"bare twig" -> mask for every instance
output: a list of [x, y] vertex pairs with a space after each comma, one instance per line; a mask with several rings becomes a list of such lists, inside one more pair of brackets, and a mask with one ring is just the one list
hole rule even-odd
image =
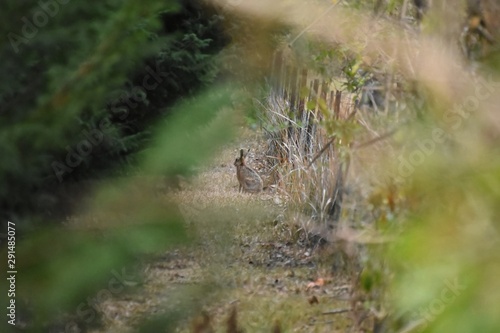
[[[336, 138], [336, 136], [333, 136], [330, 140], [314, 157], [306, 168], [307, 169], [311, 167], [314, 163], [326, 150], [332, 144]], [[355, 110], [347, 117], [346, 121], [348, 121], [352, 119], [355, 115], [356, 114], [356, 110]]]
[[311, 167], [314, 163], [329, 147], [334, 141], [336, 137], [337, 136], [335, 136], [330, 139], [330, 140], [315, 156], [311, 161], [307, 167], [307, 169]]
[[323, 312], [322, 311], [322, 315], [324, 315], [339, 314], [352, 311], [352, 309], [350, 308], [344, 308], [342, 309], [337, 309], [329, 311]]
[[399, 129], [395, 129], [393, 130], [392, 130], [379, 136], [362, 143], [356, 145], [352, 148], [354, 149], [365, 148], [363, 147], [369, 146], [394, 135], [398, 130]]

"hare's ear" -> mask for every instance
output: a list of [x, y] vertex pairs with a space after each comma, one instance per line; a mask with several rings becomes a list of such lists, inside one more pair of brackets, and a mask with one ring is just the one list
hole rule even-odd
[[244, 157], [244, 150], [242, 149], [240, 149], [240, 159]]
[[245, 158], [247, 156], [250, 151], [250, 147], [245, 154]]

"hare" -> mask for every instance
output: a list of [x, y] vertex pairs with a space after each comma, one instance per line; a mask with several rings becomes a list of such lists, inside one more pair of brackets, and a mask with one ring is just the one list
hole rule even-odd
[[245, 155], [242, 148], [240, 151], [240, 157], [235, 160], [234, 164], [237, 170], [237, 178], [239, 182], [239, 192], [244, 191], [248, 192], [255, 193], [259, 192], [263, 190], [263, 182], [261, 178], [257, 172], [253, 169], [245, 165], [245, 158], [250, 150], [250, 148]]

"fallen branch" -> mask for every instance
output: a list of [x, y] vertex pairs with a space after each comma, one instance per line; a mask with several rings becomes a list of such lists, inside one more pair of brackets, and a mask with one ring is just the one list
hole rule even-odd
[[341, 314], [340, 313], [350, 312], [353, 309], [349, 308], [345, 308], [341, 309], [337, 309], [321, 313], [323, 314], [321, 315]]

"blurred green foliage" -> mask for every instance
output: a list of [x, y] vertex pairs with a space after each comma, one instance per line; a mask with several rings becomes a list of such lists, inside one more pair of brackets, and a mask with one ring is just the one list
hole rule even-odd
[[123, 166], [129, 167], [136, 164], [135, 153], [141, 150], [151, 138], [151, 126], [161, 116], [169, 113], [169, 107], [180, 98], [191, 96], [199, 89], [213, 82], [219, 70], [213, 56], [228, 42], [221, 30], [221, 18], [212, 10], [203, 7], [196, 1], [153, 1], [146, 6], [138, 1], [114, 1], [90, 5], [83, 1], [73, 1], [69, 4], [60, 4], [54, 0], [43, 4], [8, 1], [9, 13], [3, 23], [2, 35], [10, 37], [3, 39], [0, 49], [2, 81], [0, 85], [0, 150], [2, 154], [0, 165], [0, 204], [3, 221], [8, 217], [24, 221], [21, 228], [41, 217], [54, 218], [68, 212], [72, 204], [71, 197], [79, 195], [72, 185], [80, 181], [118, 173]]
[[[177, 207], [157, 197], [154, 189], [143, 183], [143, 178], [132, 178], [121, 182], [111, 181], [104, 184], [89, 204], [88, 213], [80, 217], [76, 224], [77, 229], [46, 228], [18, 242], [18, 270], [23, 273], [18, 275], [18, 300], [29, 300], [30, 312], [34, 314], [30, 327], [47, 329], [52, 319], [60, 316], [61, 311], [68, 311], [80, 325], [96, 324], [96, 320], [86, 320], [85, 312], [78, 311], [80, 304], [100, 290], [106, 290], [113, 279], [124, 270], [134, 272], [132, 283], [140, 282], [140, 273], [131, 268], [138, 258], [163, 251], [174, 245], [185, 244], [191, 238], [185, 230], [184, 219]], [[164, 171], [187, 167], [200, 162], [219, 144], [228, 139], [231, 117], [227, 114], [220, 114], [220, 110], [228, 101], [228, 88], [213, 90], [178, 108], [176, 114], [164, 125], [156, 129], [163, 133], [156, 147], [144, 153], [142, 157], [141, 168], [151, 175], [160, 174]], [[192, 140], [178, 140], [194, 130]]]
[[[54, 1], [35, 3], [8, 1], [4, 4], [8, 12], [2, 10], [2, 43], [0, 49], [2, 79], [0, 83], [0, 217], [2, 226], [10, 220], [16, 223], [16, 254], [18, 275], [16, 297], [18, 321], [27, 325], [26, 331], [43, 332], [54, 328], [54, 323], [72, 321], [80, 331], [99, 323], [99, 318], [86, 301], [102, 292], [110, 293], [110, 283], [125, 269], [132, 274], [134, 284], [140, 283], [140, 271], [133, 268], [138, 258], [160, 252], [174, 245], [189, 244], [191, 237], [185, 229], [184, 218], [176, 206], [159, 198], [157, 185], [179, 174], [184, 174], [208, 157], [231, 133], [232, 114], [226, 110], [234, 87], [207, 87], [215, 81], [219, 69], [215, 57], [227, 41], [221, 30], [221, 17], [197, 1], [110, 1], [95, 3], [75, 0], [64, 5]], [[78, 203], [84, 211], [67, 219], [64, 226], [59, 225]], [[14, 328], [2, 320], [2, 332]], [[92, 197], [80, 200], [85, 193], [92, 193]], [[2, 297], [1, 306], [5, 309], [7, 300]], [[7, 290], [4, 278], [0, 290]], [[121, 287], [127, 287], [127, 281], [121, 281]], [[6, 253], [2, 246], [2, 259]]]

